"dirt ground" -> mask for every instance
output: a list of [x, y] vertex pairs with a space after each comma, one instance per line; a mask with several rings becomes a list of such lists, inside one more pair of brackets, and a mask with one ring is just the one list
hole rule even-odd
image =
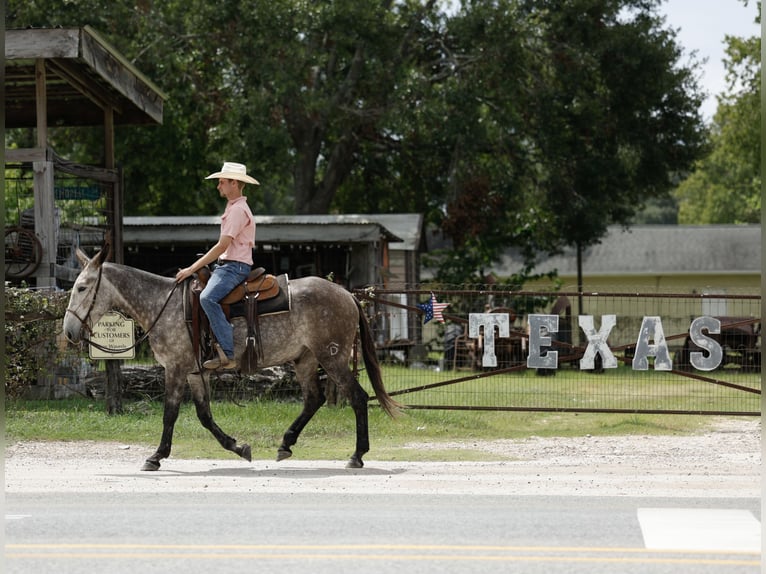
[[550, 495], [555, 494], [636, 496], [760, 498], [761, 488], [761, 426], [759, 418], [721, 418], [709, 431], [693, 436], [642, 436], [547, 438], [532, 437], [522, 440], [473, 441], [407, 444], [410, 449], [447, 448], [478, 450], [498, 456], [497, 462], [423, 462], [377, 461], [371, 452], [362, 470], [344, 469], [345, 460], [303, 461], [297, 448], [294, 458], [279, 463], [257, 459], [251, 463], [223, 453], [219, 460], [183, 460], [170, 457], [157, 472], [140, 472], [142, 461], [153, 453], [153, 449], [125, 444], [93, 442], [21, 442], [5, 446], [5, 493], [60, 491], [108, 492], [113, 491], [266, 491], [270, 492], [339, 491], [365, 493], [413, 493], [422, 492]]

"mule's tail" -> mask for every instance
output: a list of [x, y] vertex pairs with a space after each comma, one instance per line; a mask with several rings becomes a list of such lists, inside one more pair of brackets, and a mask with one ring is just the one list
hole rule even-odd
[[358, 300], [354, 298], [356, 304], [359, 312], [359, 322], [360, 338], [364, 363], [376, 397], [384, 411], [391, 416], [395, 417], [400, 414], [400, 410], [405, 407], [392, 398], [388, 394], [384, 387], [380, 368], [376, 356], [376, 352], [374, 342], [371, 331], [362, 307]]

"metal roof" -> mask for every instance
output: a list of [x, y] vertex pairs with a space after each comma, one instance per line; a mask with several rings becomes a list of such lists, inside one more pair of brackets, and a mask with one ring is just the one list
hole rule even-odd
[[[726, 274], [761, 273], [761, 225], [636, 225], [626, 230], [619, 226], [611, 226], [600, 244], [591, 246], [584, 251], [582, 261], [583, 273], [588, 276], [680, 274]], [[540, 258], [534, 271], [543, 273], [556, 269], [560, 277], [576, 276], [576, 254], [574, 248], [568, 248], [563, 254]], [[510, 275], [521, 267], [521, 259], [516, 252], [508, 251], [494, 271], [501, 276]]]
[[[315, 243], [388, 241], [390, 249], [416, 250], [420, 243], [422, 218], [420, 214], [381, 214], [362, 215], [349, 214], [343, 215], [256, 216], [256, 243]], [[220, 231], [220, 216], [145, 216], [141, 217], [125, 217], [123, 221], [125, 243], [153, 243], [162, 242], [193, 243], [217, 241]]]

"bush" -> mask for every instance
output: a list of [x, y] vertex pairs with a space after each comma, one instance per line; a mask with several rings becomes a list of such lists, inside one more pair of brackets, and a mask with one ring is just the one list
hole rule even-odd
[[10, 399], [21, 397], [29, 386], [37, 382], [39, 376], [46, 374], [58, 351], [57, 341], [59, 337], [68, 300], [68, 294], [64, 292], [11, 287], [7, 283], [4, 290], [5, 306], [5, 396]]

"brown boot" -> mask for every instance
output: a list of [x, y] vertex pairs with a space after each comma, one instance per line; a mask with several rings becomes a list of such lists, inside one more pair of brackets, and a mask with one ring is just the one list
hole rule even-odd
[[216, 343], [215, 347], [218, 354], [218, 357], [208, 360], [203, 363], [203, 367], [208, 370], [217, 370], [236, 369], [238, 366], [234, 358], [227, 357], [220, 346]]

